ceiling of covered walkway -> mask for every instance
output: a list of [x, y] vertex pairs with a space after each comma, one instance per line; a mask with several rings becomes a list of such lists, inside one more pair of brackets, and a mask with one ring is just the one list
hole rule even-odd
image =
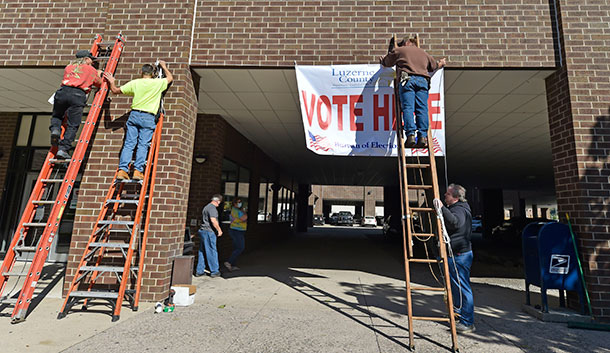
[[[448, 70], [445, 77], [446, 107], [447, 170], [450, 181], [478, 187], [497, 187], [507, 189], [538, 189], [553, 190], [553, 182], [550, 143], [544, 78], [552, 72], [547, 70]], [[200, 68], [195, 70], [201, 77], [199, 97], [199, 113], [221, 114], [234, 127], [302, 181], [318, 184], [365, 185], [397, 184], [396, 158], [380, 157], [334, 157], [317, 155], [307, 149], [300, 112], [295, 73], [293, 69], [248, 69]]]
[[[455, 70], [447, 69], [445, 81], [446, 101], [445, 105], [448, 173], [450, 181], [472, 186], [510, 189], [553, 190], [553, 179], [544, 78], [552, 72], [547, 70]], [[336, 157], [316, 155], [306, 148], [299, 106], [295, 73], [293, 69], [231, 68], [195, 68], [201, 77], [199, 99], [199, 113], [221, 114], [230, 124], [301, 181], [317, 184], [364, 185], [384, 185], [397, 183], [396, 159], [387, 157]], [[51, 106], [47, 101], [61, 79], [63, 70], [56, 68], [0, 68], [0, 111], [15, 112], [32, 112], [51, 111]], [[439, 160], [439, 167], [443, 166], [443, 161]]]

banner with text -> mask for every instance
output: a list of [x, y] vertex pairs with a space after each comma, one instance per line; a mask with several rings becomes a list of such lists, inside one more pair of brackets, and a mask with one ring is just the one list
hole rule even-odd
[[[369, 156], [397, 156], [395, 124], [395, 105], [393, 84], [395, 73], [393, 68], [365, 64], [363, 65], [295, 66], [301, 110], [307, 148], [320, 155]], [[428, 103], [430, 122], [428, 134], [429, 141], [434, 143], [434, 155], [444, 155], [445, 147], [444, 90], [444, 69], [436, 71], [431, 80]], [[406, 156], [428, 155], [427, 149], [406, 149]]]

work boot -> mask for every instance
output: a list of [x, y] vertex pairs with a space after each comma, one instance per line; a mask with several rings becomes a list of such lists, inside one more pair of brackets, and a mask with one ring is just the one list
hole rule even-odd
[[127, 172], [121, 169], [120, 169], [118, 173], [117, 174], [117, 180], [129, 180], [130, 178]]
[[132, 178], [134, 180], [143, 180], [144, 178], [144, 174], [141, 172], [137, 170], [134, 170]]
[[428, 141], [427, 137], [421, 137], [421, 135], [418, 139], [417, 144], [414, 146], [417, 148], [424, 148], [428, 147]]
[[411, 148], [415, 147], [416, 143], [415, 135], [408, 135], [406, 140], [404, 144], [404, 147], [407, 148]]
[[59, 143], [61, 136], [61, 130], [57, 129], [53, 129], [51, 132], [50, 137], [52, 147], [53, 146], [57, 146]]
[[55, 156], [56, 159], [70, 159], [71, 157], [69, 153], [67, 151], [63, 150], [58, 150], [58, 151]]
[[233, 266], [227, 261], [228, 262], [224, 262], [224, 266], [230, 271], [233, 271]]
[[475, 330], [475, 326], [473, 325], [468, 326], [461, 322], [457, 322], [456, 325], [456, 331], [459, 333], [465, 333], [472, 332]]

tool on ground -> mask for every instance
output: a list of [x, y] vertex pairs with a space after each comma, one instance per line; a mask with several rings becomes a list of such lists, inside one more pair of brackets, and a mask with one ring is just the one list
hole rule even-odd
[[[143, 180], [131, 179], [117, 179], [118, 169], [115, 175], [102, 205], [96, 222], [80, 261], [57, 319], [65, 317], [74, 305], [83, 300], [82, 310], [86, 310], [95, 301], [101, 300], [109, 303], [112, 309], [112, 321], [119, 321], [121, 308], [126, 298], [134, 312], [138, 309], [151, 212], [163, 122], [165, 113], [162, 98], [157, 124], [150, 145]], [[158, 78], [163, 77], [163, 71], [158, 69]]]
[[[394, 81], [395, 99], [396, 132], [398, 148], [398, 164], [400, 184], [401, 212], [404, 260], [406, 280], [406, 299], [408, 315], [409, 341], [409, 347], [414, 350], [414, 333], [413, 320], [438, 321], [449, 323], [452, 337], [452, 351], [458, 351], [457, 335], [455, 317], [451, 291], [447, 252], [447, 242], [443, 234], [443, 226], [439, 217], [435, 217], [435, 209], [433, 205], [433, 199], [440, 199], [434, 151], [434, 144], [431, 138], [427, 148], [429, 163], [422, 163], [422, 157], [409, 157], [414, 159], [408, 163], [405, 151], [404, 143], [399, 90], [400, 78], [398, 74]], [[447, 316], [414, 316], [413, 311], [412, 293], [415, 291], [438, 293], [443, 293], [447, 309]], [[438, 264], [440, 269], [443, 280], [438, 287], [412, 285], [410, 267], [411, 263]], [[418, 258], [414, 256], [413, 240], [422, 240], [427, 254], [426, 258]], [[429, 257], [428, 243], [432, 243], [438, 249], [438, 256]], [[415, 200], [409, 200], [409, 191], [414, 191], [419, 195]], [[408, 171], [414, 171], [409, 184]], [[397, 43], [394, 36], [389, 44]], [[423, 195], [423, 202], [419, 203], [420, 195]], [[412, 201], [416, 203], [416, 206], [411, 206]], [[417, 38], [417, 46], [419, 46], [419, 39]], [[413, 216], [417, 215], [417, 219]]]
[[[104, 80], [94, 98], [76, 145], [75, 151], [70, 159], [57, 159], [58, 146], [52, 146], [47, 155], [44, 163], [13, 237], [0, 271], [0, 304], [15, 304], [11, 315], [12, 323], [17, 323], [25, 320], [35, 289], [51, 247], [58, 234], [60, 224], [66, 207], [69, 207], [70, 198], [82, 163], [86, 156], [87, 150], [108, 92], [108, 83]], [[103, 42], [101, 35], [96, 36], [90, 51], [104, 66], [103, 71], [113, 74], [116, 68], [124, 46], [124, 39], [120, 33], [114, 41]], [[17, 298], [12, 298], [11, 294], [3, 294], [10, 277], [26, 277]], [[23, 263], [22, 270], [15, 271], [17, 261]]]

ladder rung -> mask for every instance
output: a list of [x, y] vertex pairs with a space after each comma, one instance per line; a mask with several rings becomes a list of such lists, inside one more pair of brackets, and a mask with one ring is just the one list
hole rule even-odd
[[97, 242], [93, 242], [89, 244], [89, 247], [95, 247], [114, 248], [129, 248], [129, 244], [127, 243], [109, 243]]
[[108, 46], [114, 46], [115, 42], [116, 41], [101, 41], [103, 42], [99, 42], [98, 45], [99, 47]]
[[424, 212], [435, 212], [435, 209], [430, 207], [411, 207], [409, 208], [411, 211]]
[[432, 189], [432, 185], [407, 185], [408, 190], [409, 189], [422, 190], [428, 190]]
[[34, 204], [42, 205], [44, 204], [48, 204], [50, 205], [55, 203], [55, 201], [51, 200], [35, 200], [31, 202]]
[[33, 246], [27, 247], [29, 246], [16, 246], [14, 249], [14, 251], [19, 251], [24, 252], [22, 251], [29, 252], [35, 252], [37, 249], [37, 247]]
[[116, 181], [125, 184], [134, 184], [141, 183], [145, 180], [126, 179], [121, 179]]
[[411, 262], [422, 263], [433, 263], [442, 262], [442, 259], [437, 260], [435, 259], [421, 259], [411, 258], [407, 261]]
[[3, 272], [2, 275], [5, 276], [12, 277], [10, 276], [15, 276], [19, 277], [26, 276], [30, 273], [28, 272]]
[[50, 163], [59, 164], [66, 164], [70, 163], [71, 159], [54, 159], [54, 158], [49, 160]]
[[422, 168], [420, 169], [429, 168], [430, 166], [430, 164], [405, 164], [405, 167], [408, 168]]
[[[123, 197], [135, 197], [139, 198], [140, 195], [138, 194], [124, 194]], [[145, 198], [148, 198], [149, 196], [150, 195], [145, 195]]]
[[23, 223], [23, 226], [30, 227], [46, 227], [47, 225], [47, 223]]
[[430, 321], [437, 321], [448, 322], [450, 321], [449, 318], [441, 317], [426, 317], [414, 316], [411, 318], [415, 320]]
[[63, 182], [63, 179], [41, 179], [41, 182], [46, 183], [59, 183]]
[[435, 234], [429, 233], [412, 233], [412, 236], [419, 237], [426, 237], [435, 236]]
[[100, 225], [133, 225], [134, 223], [134, 221], [124, 221], [106, 220], [101, 220], [97, 223]]
[[3, 298], [5, 299], [0, 299], [0, 304], [16, 304], [18, 300], [18, 298]]
[[115, 199], [109, 199], [105, 201], [108, 203], [117, 203], [134, 204], [138, 204], [139, 200], [133, 200]]
[[[109, 272], [117, 272], [115, 273], [123, 272], [123, 267], [121, 266], [83, 266], [79, 268], [82, 271], [88, 271]], [[132, 267], [131, 270], [138, 269], [138, 267]]]
[[116, 299], [118, 298], [118, 294], [117, 292], [103, 291], [74, 291], [69, 294], [70, 297], [90, 298], [111, 299]]
[[[131, 228], [127, 229], [123, 228], [113, 228], [109, 230], [109, 232], [120, 233], [131, 233], [132, 231], [132, 229]], [[141, 228], [140, 233], [143, 234], [144, 232], [143, 228], [142, 230]]]
[[411, 290], [426, 291], [445, 291], [445, 288], [443, 287], [411, 287]]

